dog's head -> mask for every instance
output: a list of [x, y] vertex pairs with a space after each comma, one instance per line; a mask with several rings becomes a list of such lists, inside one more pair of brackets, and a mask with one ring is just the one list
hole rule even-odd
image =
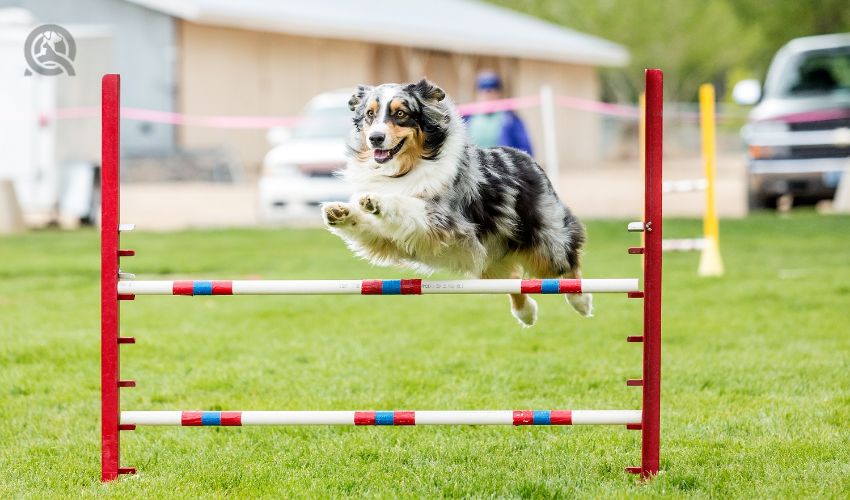
[[352, 132], [348, 142], [349, 156], [356, 162], [389, 177], [402, 177], [408, 173], [422, 160], [433, 160], [438, 158], [449, 131], [451, 116], [448, 105], [444, 100], [446, 96], [445, 92], [433, 83], [424, 79], [417, 83], [403, 84], [384, 84], [376, 87], [360, 86], [350, 99], [349, 106], [354, 113]]

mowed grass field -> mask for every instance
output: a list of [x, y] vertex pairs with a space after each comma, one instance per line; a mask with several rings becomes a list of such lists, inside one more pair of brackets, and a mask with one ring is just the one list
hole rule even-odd
[[[723, 253], [728, 274], [720, 279], [696, 278], [697, 254], [665, 255], [662, 438], [662, 473], [646, 485], [622, 470], [639, 463], [639, 433], [620, 427], [438, 427], [143, 428], [122, 434], [122, 465], [138, 467], [139, 474], [105, 486], [99, 483], [99, 339], [98, 236], [94, 231], [36, 233], [0, 239], [0, 409], [0, 497], [347, 497], [624, 497], [639, 496], [773, 498], [850, 496], [850, 219], [799, 212], [783, 219], [769, 214], [722, 223]], [[638, 409], [640, 388], [626, 388], [625, 379], [641, 375], [641, 345], [625, 343], [625, 336], [640, 333], [640, 300], [597, 294], [595, 318], [581, 319], [557, 295], [540, 298], [540, 322], [532, 329], [519, 328], [503, 296], [338, 297], [141, 297], [122, 305], [123, 333], [137, 337], [137, 344], [122, 347], [122, 377], [137, 380], [138, 388], [121, 390], [123, 409], [326, 409]], [[138, 250], [122, 267], [144, 278], [337, 278], [398, 277], [406, 273], [374, 268], [354, 258], [339, 240], [319, 229], [198, 231], [167, 234], [136, 232], [125, 235], [123, 247]], [[641, 272], [638, 257], [625, 254], [639, 239], [620, 222], [590, 222], [585, 277], [632, 277]], [[699, 221], [667, 221], [667, 237], [699, 235]]]

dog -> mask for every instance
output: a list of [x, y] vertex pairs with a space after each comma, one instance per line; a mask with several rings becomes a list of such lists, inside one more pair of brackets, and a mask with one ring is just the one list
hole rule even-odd
[[[584, 227], [558, 197], [542, 168], [527, 153], [508, 147], [480, 149], [468, 140], [464, 122], [446, 92], [425, 78], [417, 83], [357, 87], [348, 104], [353, 114], [353, 126], [347, 141], [347, 164], [339, 175], [356, 189], [350, 203], [334, 202], [321, 205], [322, 217], [329, 230], [343, 239], [354, 253], [379, 266], [403, 266], [424, 273], [442, 270], [477, 278], [518, 278], [524, 275], [537, 278], [580, 278], [580, 256], [586, 239]], [[537, 318], [537, 303], [525, 294], [510, 294], [511, 314], [525, 327], [533, 326]], [[567, 301], [583, 316], [592, 316], [591, 294], [566, 294]]]

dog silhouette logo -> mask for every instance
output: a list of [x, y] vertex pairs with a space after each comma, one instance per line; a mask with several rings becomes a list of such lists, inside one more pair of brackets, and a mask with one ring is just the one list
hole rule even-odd
[[46, 24], [37, 27], [28, 35], [24, 48], [25, 57], [29, 68], [24, 72], [25, 76], [30, 76], [34, 72], [47, 76], [54, 76], [64, 73], [70, 76], [75, 76], [73, 64], [76, 54], [76, 42], [68, 30], [61, 26], [53, 24]]

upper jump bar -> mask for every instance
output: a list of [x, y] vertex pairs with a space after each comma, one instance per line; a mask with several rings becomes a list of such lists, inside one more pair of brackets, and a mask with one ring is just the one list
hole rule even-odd
[[122, 280], [118, 282], [118, 293], [132, 295], [183, 295], [187, 296], [204, 295], [411, 295], [434, 294], [519, 294], [610, 293], [639, 292], [638, 279], [501, 279], [455, 280], [385, 279], [381, 280], [247, 280], [225, 281], [216, 280], [172, 281], [148, 281]]
[[448, 411], [121, 411], [120, 421], [122, 425], [187, 426], [238, 426], [261, 425], [472, 425], [616, 425], [640, 424], [642, 420], [642, 410], [462, 410]]

